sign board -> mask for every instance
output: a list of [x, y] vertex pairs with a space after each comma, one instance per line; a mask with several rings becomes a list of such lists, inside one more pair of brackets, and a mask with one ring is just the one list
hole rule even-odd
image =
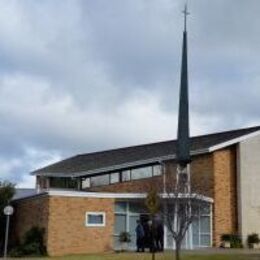
[[14, 208], [11, 206], [9, 205], [5, 207], [4, 210], [4, 214], [8, 216], [12, 215], [14, 211]]

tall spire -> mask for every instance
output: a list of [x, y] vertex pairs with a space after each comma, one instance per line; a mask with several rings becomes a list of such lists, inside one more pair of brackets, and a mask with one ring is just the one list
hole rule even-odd
[[188, 86], [188, 72], [187, 49], [187, 34], [186, 27], [188, 11], [187, 10], [187, 5], [185, 5], [184, 14], [184, 24], [183, 39], [182, 54], [181, 77], [180, 87], [179, 106], [178, 126], [177, 139], [177, 150], [176, 155], [177, 163], [183, 167], [184, 167], [191, 161], [190, 152], [190, 147], [189, 124], [189, 109]]

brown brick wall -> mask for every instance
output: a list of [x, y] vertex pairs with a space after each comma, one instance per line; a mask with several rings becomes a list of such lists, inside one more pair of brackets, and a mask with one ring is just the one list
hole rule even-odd
[[213, 154], [214, 178], [214, 198], [213, 221], [213, 240], [215, 246], [220, 246], [220, 241], [221, 235], [225, 233], [237, 233], [238, 230], [237, 225], [237, 210], [236, 187], [236, 147], [235, 146], [216, 151]]
[[[73, 254], [80, 254], [104, 252], [112, 250], [113, 244], [114, 220], [114, 199], [87, 198], [77, 197], [64, 197], [48, 196], [47, 195], [40, 197], [34, 197], [29, 199], [17, 201], [15, 204], [15, 213], [12, 218], [11, 233], [12, 242], [22, 238], [27, 230], [34, 226], [44, 227], [46, 229], [45, 238], [45, 243], [47, 247], [48, 254], [51, 256]], [[85, 227], [85, 216], [87, 211], [92, 212], [99, 212], [101, 211], [106, 213], [106, 223], [105, 227]]]
[[12, 243], [19, 241], [21, 241], [24, 235], [28, 230], [34, 226], [42, 227], [45, 228], [45, 242], [48, 235], [48, 200], [49, 200], [47, 196], [37, 196], [39, 197], [34, 197], [27, 199], [21, 200], [14, 203], [14, 214], [11, 218], [11, 233], [10, 231]]
[[150, 186], [157, 184], [162, 182], [162, 178], [160, 176], [156, 176], [156, 177], [138, 180], [126, 181], [127, 182], [118, 183], [102, 186], [93, 187], [88, 189], [86, 190], [88, 191], [104, 192], [123, 193], [139, 193], [146, 192], [148, 191]]
[[205, 155], [201, 155], [194, 157], [194, 159], [191, 163], [191, 186], [193, 191], [200, 194], [213, 198], [214, 194], [214, 185], [213, 164], [213, 158], [212, 154], [203, 154]]
[[[48, 248], [48, 253], [51, 255], [79, 254], [103, 252], [112, 250], [113, 244], [114, 216], [114, 199], [85, 198], [75, 197], [50, 197], [49, 205], [50, 211], [49, 217]], [[85, 227], [85, 214], [87, 211], [94, 212], [101, 211], [106, 213], [106, 227]]]
[[[191, 176], [192, 186], [194, 187], [194, 191], [202, 194], [206, 196], [213, 197], [214, 192], [213, 191], [213, 165], [212, 154], [204, 154], [206, 155], [201, 155], [194, 157], [191, 166]], [[115, 192], [122, 192], [120, 193], [129, 192], [135, 193], [142, 192], [147, 192], [152, 185], [162, 188], [163, 184], [162, 176], [156, 176], [156, 177], [138, 180], [129, 181], [125, 182], [112, 184], [103, 186], [89, 188], [87, 191]], [[176, 173], [176, 163], [172, 161], [166, 163], [166, 182], [174, 181], [174, 177]]]

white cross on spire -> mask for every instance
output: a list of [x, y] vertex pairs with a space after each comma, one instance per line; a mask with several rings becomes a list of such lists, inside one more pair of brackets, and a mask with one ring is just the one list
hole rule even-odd
[[188, 12], [187, 8], [187, 4], [185, 4], [185, 7], [183, 11], [182, 11], [184, 15], [184, 31], [186, 31], [187, 17], [190, 13]]

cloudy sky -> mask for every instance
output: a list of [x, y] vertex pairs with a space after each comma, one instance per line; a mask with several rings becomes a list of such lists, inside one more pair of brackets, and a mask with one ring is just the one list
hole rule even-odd
[[[29, 176], [29, 172], [39, 167], [72, 155], [117, 147], [176, 138], [176, 128], [183, 20], [181, 11], [185, 2], [181, 0], [46, 0], [42, 1], [28, 0], [0, 0], [0, 179], [7, 179], [16, 183], [21, 187], [33, 187], [34, 179]], [[191, 130], [192, 135], [201, 134], [260, 124], [259, 102], [260, 98], [260, 0], [189, 0], [189, 7], [191, 14], [188, 20], [190, 88]]]

